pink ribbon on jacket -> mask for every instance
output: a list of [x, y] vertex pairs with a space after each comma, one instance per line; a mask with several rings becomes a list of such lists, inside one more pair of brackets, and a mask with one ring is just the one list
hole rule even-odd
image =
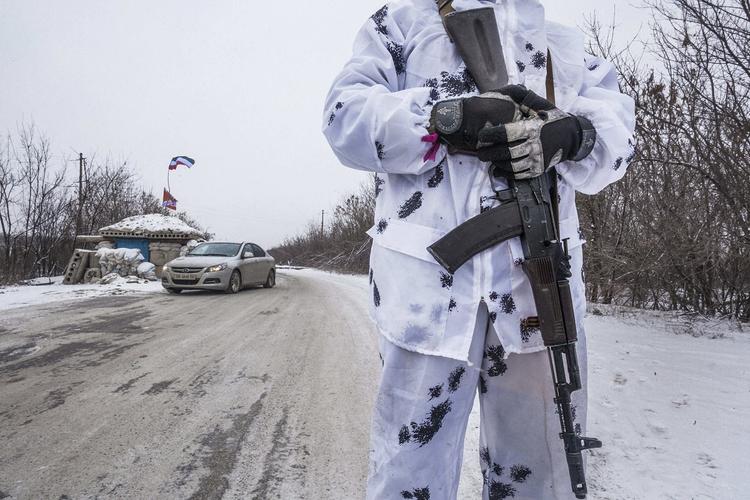
[[430, 143], [431, 145], [429, 149], [423, 157], [423, 161], [433, 161], [436, 159], [437, 151], [440, 149], [439, 136], [437, 133], [431, 133], [422, 137], [421, 141], [426, 143]]

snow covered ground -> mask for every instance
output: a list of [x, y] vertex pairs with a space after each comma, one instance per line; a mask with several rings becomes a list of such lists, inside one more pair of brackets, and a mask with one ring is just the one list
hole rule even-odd
[[[594, 500], [737, 500], [750, 498], [750, 350], [750, 334], [725, 321], [686, 321], [677, 315], [594, 306], [602, 315], [590, 315], [586, 320], [589, 354], [589, 435], [601, 439], [605, 447], [590, 454], [588, 464], [590, 498]], [[0, 288], [0, 311], [16, 307], [107, 295], [142, 293], [164, 293], [159, 282], [145, 284], [89, 285], [64, 286], [57, 281], [54, 285]], [[464, 463], [459, 499], [480, 498], [481, 484], [478, 455], [479, 414], [476, 405], [471, 416], [465, 444]], [[361, 303], [361, 309], [365, 311], [370, 299], [367, 276], [340, 275], [305, 269], [285, 269], [284, 274], [314, 274], [317, 279], [327, 281]]]
[[589, 433], [603, 440], [605, 447], [596, 451], [589, 461], [589, 474], [595, 499], [715, 499], [750, 499], [750, 366], [750, 332], [740, 332], [729, 323], [700, 322], [684, 325], [674, 315], [626, 311], [613, 316], [590, 316], [586, 321], [589, 343], [590, 366]]
[[[686, 321], [673, 314], [596, 306], [599, 315], [590, 314], [586, 319], [589, 356], [589, 435], [601, 439], [605, 447], [593, 452], [588, 460], [589, 498], [594, 500], [737, 500], [750, 498], [750, 340], [750, 332], [742, 332], [735, 324], [719, 321]], [[481, 498], [481, 479], [478, 456], [479, 412], [476, 404], [467, 431], [459, 499]], [[364, 306], [370, 300], [366, 276], [337, 275], [310, 270], [284, 272], [314, 273], [321, 278], [345, 285], [361, 298]]]
[[129, 283], [123, 278], [114, 283], [106, 285], [92, 284], [62, 285], [63, 277], [56, 277], [51, 279], [52, 284], [47, 284], [51, 281], [45, 278], [33, 280], [32, 284], [18, 286], [0, 287], [0, 311], [32, 305], [42, 305], [61, 301], [87, 299], [93, 297], [142, 293], [165, 293], [160, 281], [143, 283]]

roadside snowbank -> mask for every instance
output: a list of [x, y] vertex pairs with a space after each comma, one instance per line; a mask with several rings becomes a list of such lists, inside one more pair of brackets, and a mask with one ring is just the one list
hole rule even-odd
[[0, 288], [0, 311], [28, 306], [45, 304], [69, 300], [77, 300], [103, 296], [145, 293], [165, 293], [160, 281], [143, 283], [128, 283], [128, 278], [120, 278], [110, 284], [104, 285], [96, 284], [62, 285], [62, 277], [54, 277], [51, 285], [47, 279], [40, 279], [32, 280], [30, 284]]

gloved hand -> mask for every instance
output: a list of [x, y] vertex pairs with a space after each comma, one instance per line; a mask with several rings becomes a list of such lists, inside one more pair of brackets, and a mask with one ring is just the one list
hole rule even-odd
[[430, 123], [430, 132], [436, 132], [442, 142], [448, 144], [452, 152], [460, 152], [476, 154], [478, 135], [479, 131], [485, 127], [498, 125], [511, 122], [522, 117], [519, 107], [510, 96], [494, 92], [490, 92], [471, 97], [450, 99], [437, 102], [432, 108]]
[[585, 158], [592, 150], [596, 139], [596, 130], [588, 119], [566, 113], [557, 108], [549, 101], [520, 85], [510, 85], [498, 90], [501, 94], [510, 97], [519, 107], [525, 118], [513, 122], [484, 127], [478, 134], [478, 155], [481, 160], [495, 163], [504, 173], [512, 174], [517, 179], [525, 179], [537, 177], [560, 162], [568, 160], [579, 161]]

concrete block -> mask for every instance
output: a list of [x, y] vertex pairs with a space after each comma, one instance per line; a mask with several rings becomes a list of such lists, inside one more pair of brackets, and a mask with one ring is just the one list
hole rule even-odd
[[83, 278], [87, 268], [89, 267], [89, 259], [91, 255], [96, 253], [93, 251], [81, 249], [75, 249], [66, 269], [64, 276], [63, 284], [75, 284], [80, 282]]

